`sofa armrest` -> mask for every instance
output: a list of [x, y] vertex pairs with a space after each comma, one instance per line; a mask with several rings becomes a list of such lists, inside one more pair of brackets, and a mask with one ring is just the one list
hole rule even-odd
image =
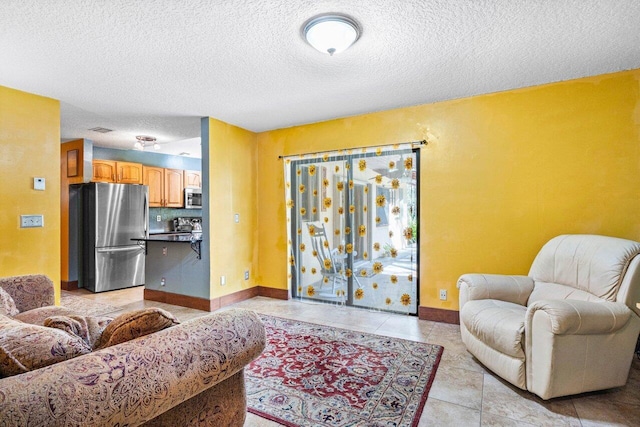
[[550, 332], [557, 335], [582, 335], [615, 333], [627, 324], [632, 314], [631, 310], [622, 303], [605, 301], [599, 302], [575, 300], [540, 300], [528, 306], [525, 327], [531, 331], [534, 316], [541, 315], [547, 316], [550, 327]]
[[464, 274], [458, 279], [457, 286], [460, 291], [459, 298], [461, 310], [466, 301], [484, 299], [492, 299], [504, 301], [526, 306], [529, 296], [533, 290], [534, 286], [534, 281], [530, 276], [513, 275], [481, 274]]
[[19, 426], [115, 425], [135, 426], [150, 420], [239, 372], [263, 351], [266, 341], [265, 329], [257, 315], [251, 311], [235, 309], [219, 313], [213, 313], [143, 337], [30, 372], [0, 380], [0, 412], [8, 425]]
[[55, 304], [53, 283], [46, 275], [26, 275], [22, 276], [17, 276], [0, 278], [0, 285], [13, 299], [19, 312], [23, 312], [40, 307], [51, 306]]

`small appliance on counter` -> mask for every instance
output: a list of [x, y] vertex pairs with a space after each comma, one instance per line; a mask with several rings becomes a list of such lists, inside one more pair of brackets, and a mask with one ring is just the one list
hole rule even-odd
[[173, 220], [173, 228], [175, 232], [181, 232], [190, 233], [195, 230], [196, 231], [202, 231], [202, 218], [198, 217], [178, 217]]

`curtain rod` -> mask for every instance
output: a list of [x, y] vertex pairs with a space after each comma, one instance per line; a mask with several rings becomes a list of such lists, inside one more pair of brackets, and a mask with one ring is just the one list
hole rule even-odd
[[[395, 144], [387, 144], [383, 145], [365, 146], [353, 147], [346, 149], [342, 149], [342, 151], [351, 150], [358, 150], [368, 148], [380, 147], [381, 146], [398, 145], [409, 144], [423, 146], [421, 145], [426, 145], [429, 143], [425, 140], [420, 140], [418, 141], [414, 141], [406, 142]], [[285, 157], [299, 156], [305, 154], [320, 154], [332, 152], [341, 150], [331, 149], [333, 150], [328, 150], [309, 153], [305, 153], [293, 154], [286, 156], [280, 155], [277, 159], [282, 159]]]

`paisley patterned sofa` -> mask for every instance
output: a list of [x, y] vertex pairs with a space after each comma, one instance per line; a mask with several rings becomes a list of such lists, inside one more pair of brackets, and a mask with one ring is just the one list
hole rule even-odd
[[[266, 341], [264, 326], [254, 312], [236, 309], [211, 314], [138, 338], [31, 371], [0, 379], [0, 426], [150, 426], [243, 426], [246, 414], [246, 397], [244, 385], [244, 367], [262, 352]], [[23, 276], [23, 280], [15, 282], [0, 278], [0, 286], [12, 296], [20, 312], [53, 304], [53, 287], [49, 280], [33, 280], [41, 276]]]

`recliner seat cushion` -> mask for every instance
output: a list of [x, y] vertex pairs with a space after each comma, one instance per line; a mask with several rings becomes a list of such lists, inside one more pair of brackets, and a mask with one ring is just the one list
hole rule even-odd
[[490, 347], [500, 352], [513, 357], [524, 359], [524, 324], [526, 313], [526, 307], [513, 303], [496, 300], [486, 299], [467, 302], [462, 308], [459, 318], [470, 333]]

